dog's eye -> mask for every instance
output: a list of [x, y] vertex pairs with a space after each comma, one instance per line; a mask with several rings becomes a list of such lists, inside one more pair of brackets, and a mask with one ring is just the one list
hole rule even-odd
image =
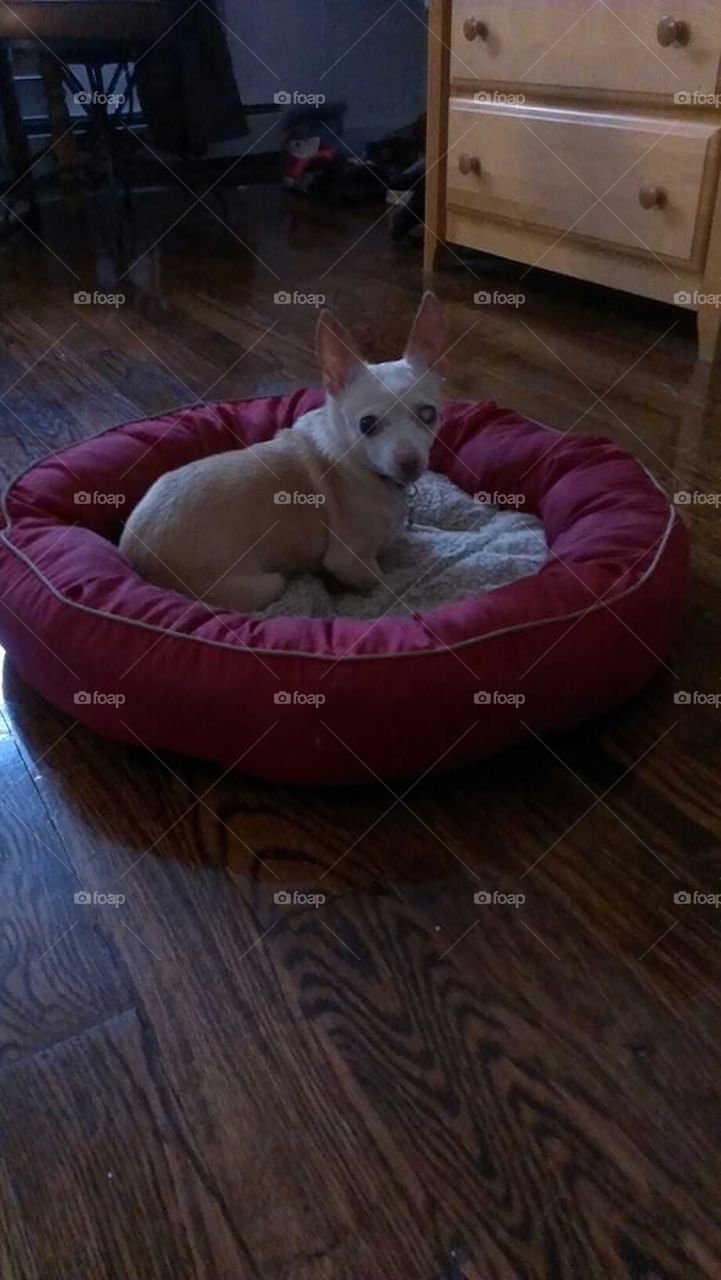
[[416, 412], [419, 419], [425, 424], [430, 426], [435, 423], [437, 416], [437, 409], [432, 405], [423, 405], [418, 408]]
[[372, 433], [377, 427], [379, 423], [379, 419], [377, 415], [369, 414], [363, 416], [359, 422], [359, 428], [362, 434], [367, 435]]

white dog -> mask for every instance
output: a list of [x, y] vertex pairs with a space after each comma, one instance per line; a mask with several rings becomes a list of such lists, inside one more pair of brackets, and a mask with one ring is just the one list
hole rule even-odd
[[259, 611], [280, 596], [290, 575], [326, 570], [345, 586], [364, 592], [382, 577], [377, 558], [402, 529], [407, 507], [407, 488], [425, 471], [440, 416], [441, 363], [445, 344], [445, 327], [441, 305], [432, 293], [425, 294], [416, 315], [402, 360], [366, 365], [349, 333], [326, 309], [320, 314], [316, 344], [326, 392], [325, 403], [267, 442], [210, 456], [164, 474], [151, 487], [129, 516], [119, 547], [141, 575], [154, 583], [238, 612]]

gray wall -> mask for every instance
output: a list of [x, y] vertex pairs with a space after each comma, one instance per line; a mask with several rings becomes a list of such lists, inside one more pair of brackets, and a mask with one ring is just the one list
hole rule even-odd
[[[353, 147], [413, 120], [425, 108], [426, 12], [423, 0], [350, 0], [223, 0], [223, 18], [236, 35], [227, 34], [242, 100], [249, 102], [268, 102], [278, 90], [325, 94], [326, 98], [343, 98], [348, 104], [346, 119], [348, 141]], [[257, 138], [271, 125], [272, 117], [262, 114], [251, 121], [252, 138]], [[257, 143], [256, 150], [268, 150], [277, 147], [277, 123], [265, 139]]]

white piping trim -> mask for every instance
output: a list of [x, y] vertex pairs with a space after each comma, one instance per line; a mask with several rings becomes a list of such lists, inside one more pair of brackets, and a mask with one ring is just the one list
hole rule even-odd
[[[62, 604], [87, 614], [147, 631], [238, 653], [255, 654], [279, 658], [301, 658], [338, 663], [432, 656], [461, 649], [505, 635], [572, 620], [605, 608], [612, 612], [610, 605], [625, 599], [641, 588], [656, 570], [678, 516], [672, 504], [668, 506], [669, 518], [652, 561], [638, 580], [618, 595], [599, 600], [597, 604], [569, 613], [512, 625], [436, 648], [415, 649], [402, 652], [359, 654], [346, 653], [339, 658], [335, 654], [273, 648], [251, 647], [184, 633], [102, 610], [71, 600], [56, 588], [35, 562], [8, 539], [7, 532], [13, 526], [6, 502], [12, 488], [40, 463], [31, 464], [9, 483], [2, 495], [1, 507], [7, 528], [0, 531], [0, 540], [41, 582], [54, 598]], [[665, 491], [649, 470], [638, 459], [633, 460], [665, 497]], [[128, 424], [106, 429], [86, 440], [97, 439]], [[161, 413], [143, 421], [153, 421], [170, 415]], [[564, 436], [541, 423], [534, 423], [547, 431]]]

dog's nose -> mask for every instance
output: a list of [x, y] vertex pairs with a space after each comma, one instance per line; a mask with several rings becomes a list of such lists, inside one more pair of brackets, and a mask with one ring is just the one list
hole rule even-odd
[[404, 483], [411, 483], [419, 478], [422, 470], [422, 462], [416, 453], [402, 453], [395, 456], [395, 465], [399, 476]]

